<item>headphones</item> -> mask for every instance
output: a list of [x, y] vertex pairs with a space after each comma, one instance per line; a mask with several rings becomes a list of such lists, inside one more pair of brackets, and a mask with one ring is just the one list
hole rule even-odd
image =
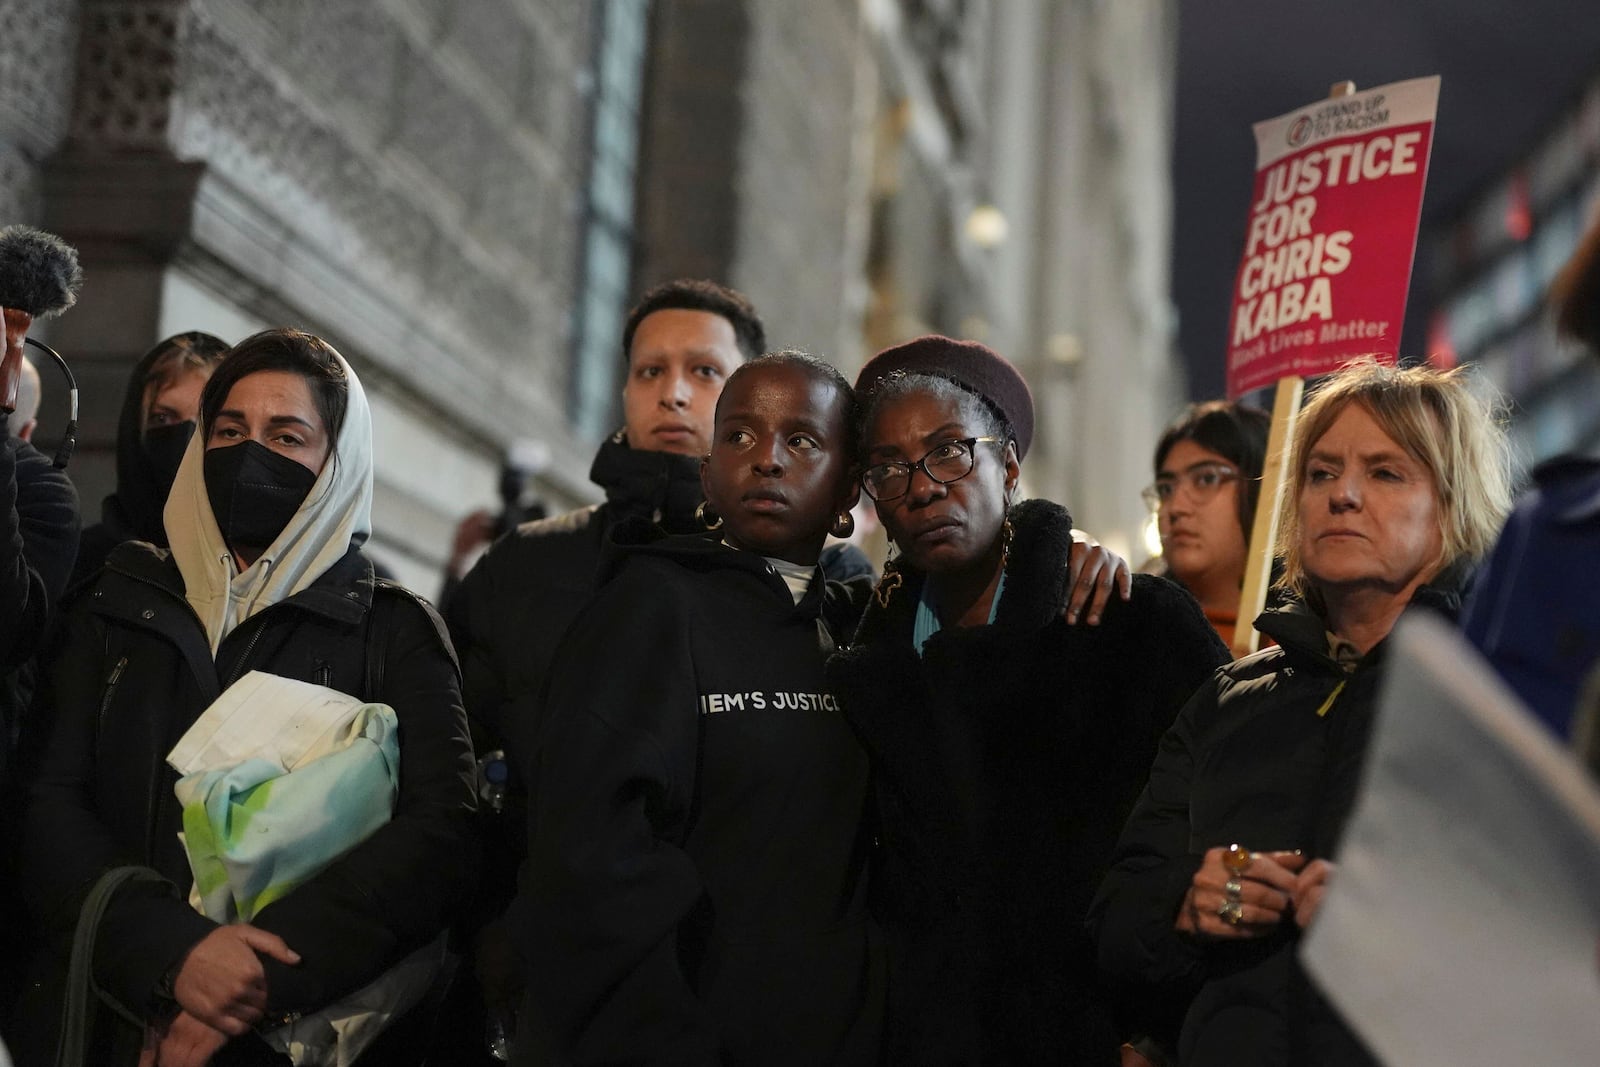
[[75, 438], [79, 409], [78, 386], [74, 376], [66, 361], [56, 350], [30, 336], [25, 338], [25, 343], [40, 350], [52, 358], [66, 378], [69, 386], [69, 414], [66, 428], [53, 458], [53, 466], [57, 469], [65, 469], [74, 451], [76, 442]]

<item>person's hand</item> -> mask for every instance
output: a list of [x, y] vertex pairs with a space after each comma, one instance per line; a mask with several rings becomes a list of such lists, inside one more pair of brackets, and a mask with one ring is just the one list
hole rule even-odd
[[160, 1042], [165, 1037], [169, 1023], [168, 1019], [157, 1023], [148, 1024], [145, 1029], [143, 1043], [136, 1067], [156, 1067]]
[[[0, 353], [0, 413], [8, 417], [15, 409], [19, 401], [20, 388], [25, 340], [33, 318], [32, 314], [17, 308], [0, 308], [0, 317], [4, 324], [4, 343]], [[0, 424], [8, 420], [0, 418]]]
[[1328, 880], [1335, 870], [1335, 865], [1325, 859], [1317, 859], [1308, 864], [1298, 875], [1291, 895], [1296, 921], [1301, 928], [1307, 928], [1313, 921], [1322, 901]]
[[153, 1061], [141, 1056], [140, 1067], [146, 1067], [147, 1061], [157, 1067], [205, 1067], [230, 1039], [228, 1034], [207, 1025], [186, 1012], [181, 1011], [160, 1031], [156, 1031], [159, 1038], [155, 1048]]
[[1101, 545], [1089, 535], [1075, 529], [1069, 552], [1069, 582], [1071, 589], [1064, 617], [1067, 624], [1075, 624], [1087, 606], [1088, 613], [1085, 621], [1090, 625], [1097, 625], [1115, 587], [1124, 602], [1131, 598], [1131, 568], [1124, 558]]
[[182, 1009], [200, 1022], [233, 1037], [248, 1031], [264, 1014], [267, 1002], [266, 976], [258, 954], [292, 965], [299, 963], [301, 957], [276, 935], [244, 923], [218, 926], [192, 948], [183, 961], [173, 985], [174, 997]]
[[[1175, 926], [1181, 932], [1213, 939], [1243, 939], [1263, 936], [1273, 931], [1288, 914], [1299, 871], [1306, 866], [1306, 858], [1298, 852], [1250, 852], [1234, 846], [1208, 848], [1180, 907]], [[1224, 905], [1232, 905], [1232, 918], [1226, 917]]]
[[447, 566], [449, 574], [457, 579], [463, 576], [468, 561], [477, 549], [493, 540], [497, 526], [497, 517], [488, 509], [478, 509], [465, 516], [456, 527], [453, 538], [451, 553]]
[[1120, 1047], [1120, 1067], [1158, 1067], [1155, 1063], [1131, 1044], [1125, 1043]]

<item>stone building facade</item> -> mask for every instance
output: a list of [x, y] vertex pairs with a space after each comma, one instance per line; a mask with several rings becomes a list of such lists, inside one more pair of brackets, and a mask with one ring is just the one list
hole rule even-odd
[[[841, 0], [812, 4], [704, 0], [658, 4], [641, 169], [640, 281], [686, 272], [729, 278], [762, 308], [772, 344], [808, 347], [851, 371], [876, 349], [929, 330], [983, 339], [1020, 366], [1035, 391], [1041, 432], [1025, 470], [1025, 490], [1068, 502], [1080, 524], [1138, 562], [1147, 515], [1137, 490], [1149, 481], [1149, 451], [1186, 394], [1176, 361], [1168, 273], [1171, 215], [1169, 181], [1177, 12], [1168, 0], [1098, 3], [1091, 0]], [[983, 218], [1005, 220], [1003, 238], [983, 231]]]
[[[614, 343], [626, 304], [648, 285], [683, 273], [720, 278], [752, 295], [776, 344], [806, 347], [853, 369], [875, 347], [925, 328], [984, 336], [1024, 368], [1040, 397], [1043, 432], [1028, 475], [1036, 491], [1069, 500], [1081, 522], [1131, 553], [1144, 453], [1177, 396], [1164, 272], [1173, 7], [1169, 1], [879, 0], [0, 0], [0, 219], [41, 224], [79, 246], [87, 277], [80, 305], [43, 335], [72, 360], [83, 388], [81, 446], [73, 467], [91, 521], [111, 481], [114, 416], [130, 364], [158, 337], [203, 328], [233, 341], [265, 325], [295, 324], [330, 338], [354, 363], [373, 397], [377, 458], [374, 553], [408, 582], [432, 591], [457, 518], [493, 501], [501, 452], [517, 438], [539, 437], [548, 456], [539, 491], [556, 508], [594, 499], [587, 468], [598, 439], [616, 423], [621, 360]], [[969, 233], [973, 208], [988, 205], [1010, 221], [999, 245]]]
[[1066, 502], [1077, 523], [1138, 564], [1146, 554], [1142, 536], [1148, 517], [1137, 490], [1150, 481], [1149, 456], [1161, 429], [1181, 405], [1185, 390], [1176, 355], [1167, 261], [1171, 227], [1170, 168], [1177, 19], [1176, 5], [1159, 0], [1110, 3], [1007, 0], [987, 4], [928, 0], [917, 4], [865, 4], [876, 59], [875, 131], [865, 336], [868, 350], [929, 329], [984, 340], [1017, 364], [1031, 384], [1038, 413], [1034, 448], [1024, 466], [1024, 492]]

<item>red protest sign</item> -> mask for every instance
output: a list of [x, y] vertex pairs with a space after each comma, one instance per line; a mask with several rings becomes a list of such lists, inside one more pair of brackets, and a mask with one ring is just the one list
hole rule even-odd
[[1393, 363], [1397, 356], [1438, 99], [1438, 76], [1396, 83], [1320, 102], [1255, 125], [1258, 160], [1244, 253], [1236, 276], [1227, 361], [1227, 392], [1233, 398], [1291, 375], [1312, 376], [1332, 371], [1353, 357], [1368, 354]]

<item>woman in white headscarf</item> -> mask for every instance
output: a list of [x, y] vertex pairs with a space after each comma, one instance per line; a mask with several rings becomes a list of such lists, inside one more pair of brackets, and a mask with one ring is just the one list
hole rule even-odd
[[[164, 513], [171, 553], [137, 542], [114, 549], [100, 577], [71, 605], [48, 664], [24, 835], [23, 885], [45, 943], [31, 992], [37, 1008], [26, 1013], [41, 1031], [19, 1054], [49, 1056], [71, 938], [80, 925], [93, 930], [92, 986], [111, 1008], [87, 1037], [91, 1063], [155, 1062], [164, 1065], [288, 1062], [254, 1034], [316, 1011], [366, 985], [439, 935], [471, 886], [472, 757], [452, 654], [432, 608], [401, 588], [377, 579], [360, 549], [370, 530], [372, 452], [370, 411], [355, 373], [333, 348], [314, 336], [282, 328], [248, 337], [229, 354], [205, 388], [200, 427], [184, 457]], [[216, 924], [186, 903], [194, 879], [179, 833], [185, 826], [167, 753], [232, 683], [253, 670], [318, 685], [393, 709], [399, 732], [399, 787], [391, 819], [310, 879], [258, 910], [249, 923]], [[391, 1027], [362, 1060], [387, 1063], [419, 1062], [423, 1044], [415, 1011]], [[85, 907], [106, 872], [129, 863], [154, 870], [112, 891], [96, 923]]]

